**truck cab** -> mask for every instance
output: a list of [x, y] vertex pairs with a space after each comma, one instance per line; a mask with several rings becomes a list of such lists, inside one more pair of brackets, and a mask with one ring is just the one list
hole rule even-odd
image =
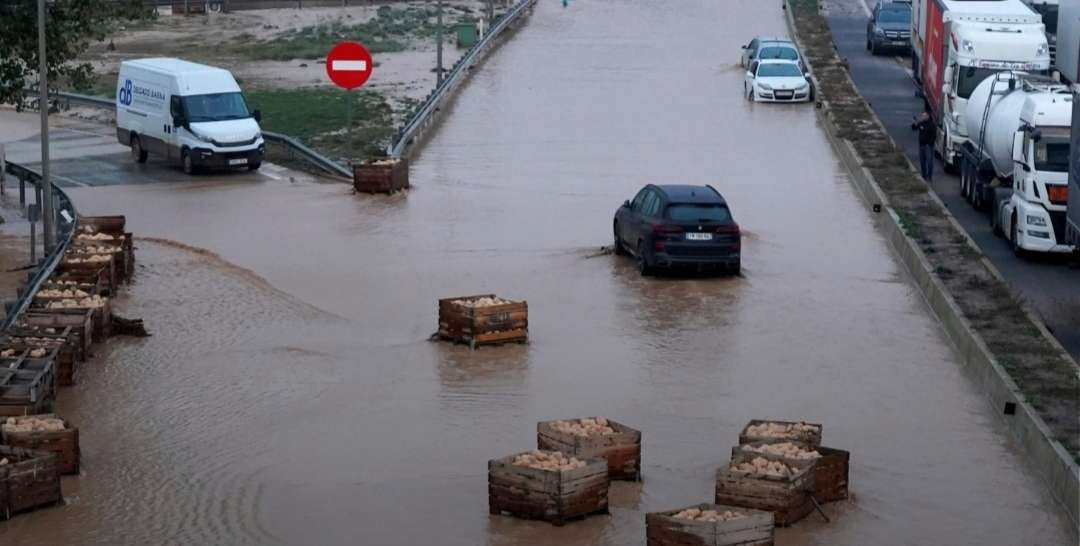
[[1020, 127], [1013, 136], [1013, 170], [1011, 195], [996, 212], [998, 216], [996, 224], [1017, 254], [1029, 251], [1058, 253], [1074, 251], [1074, 247], [1066, 241], [1066, 209], [1068, 198], [1068, 179], [1070, 164], [1071, 132], [1073, 97], [1066, 92], [1029, 94], [1025, 99], [1020, 113]]
[[[1041, 23], [1033, 24], [1039, 17], [1033, 14], [1034, 20], [1027, 18], [1002, 17], [1002, 22], [973, 21], [961, 19], [946, 21], [945, 27], [944, 64], [941, 77], [940, 97], [930, 104], [940, 127], [938, 148], [947, 169], [955, 170], [958, 165], [960, 147], [971, 138], [979, 135], [968, 135], [963, 115], [967, 108], [967, 101], [974, 89], [987, 77], [1004, 70], [1021, 70], [1036, 74], [1047, 74], [1050, 68], [1050, 59], [1047, 39]], [[1018, 22], [1008, 22], [1015, 18]], [[927, 94], [928, 101], [933, 97]], [[991, 2], [974, 2], [982, 4]]]

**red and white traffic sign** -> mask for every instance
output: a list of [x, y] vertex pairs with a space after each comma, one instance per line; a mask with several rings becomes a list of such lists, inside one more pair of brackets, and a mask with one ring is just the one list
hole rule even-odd
[[331, 80], [337, 85], [346, 89], [353, 89], [363, 86], [372, 74], [373, 64], [371, 54], [361, 43], [347, 41], [336, 44], [328, 54], [326, 60], [326, 71]]

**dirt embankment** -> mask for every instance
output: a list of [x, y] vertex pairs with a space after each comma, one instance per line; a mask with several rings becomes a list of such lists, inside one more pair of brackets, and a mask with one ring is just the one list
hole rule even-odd
[[1020, 303], [1004, 283], [997, 279], [981, 261], [982, 255], [968, 244], [967, 237], [953, 225], [939, 202], [932, 198], [928, 186], [911, 168], [908, 160], [876, 121], [871, 110], [847, 76], [846, 67], [835, 51], [831, 34], [823, 17], [818, 13], [818, 0], [789, 0], [796, 29], [819, 84], [818, 97], [830, 105], [830, 117], [839, 137], [850, 141], [900, 217], [903, 229], [920, 247], [964, 314], [1058, 440], [1076, 460], [1080, 462], [1080, 377], [1075, 366], [1048, 340], [1022, 310]]

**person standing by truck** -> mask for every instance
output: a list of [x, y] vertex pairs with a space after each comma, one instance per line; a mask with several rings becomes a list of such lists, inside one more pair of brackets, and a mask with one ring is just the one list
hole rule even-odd
[[919, 158], [921, 175], [929, 184], [932, 180], [934, 161], [934, 149], [936, 138], [936, 126], [927, 109], [921, 114], [913, 119], [911, 129], [918, 132]]

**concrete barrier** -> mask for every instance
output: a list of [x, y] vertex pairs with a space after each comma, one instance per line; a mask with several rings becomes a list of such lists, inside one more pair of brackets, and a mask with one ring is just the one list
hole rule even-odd
[[[969, 369], [984, 390], [993, 411], [1000, 416], [1071, 521], [1076, 532], [1080, 533], [1080, 467], [1073, 458], [1053, 436], [1046, 424], [1029, 403], [1014, 381], [999, 363], [982, 338], [974, 329], [934, 271], [918, 243], [907, 236], [895, 211], [890, 207], [886, 196], [850, 142], [837, 137], [837, 129], [831, 121], [829, 103], [823, 102], [818, 114], [825, 132], [854, 185], [868, 204], [881, 204], [884, 214], [874, 223], [881, 229], [952, 342], [962, 364]], [[1070, 361], [1076, 365], [1038, 317], [1024, 305], [1024, 312], [1045, 338]], [[981, 254], [980, 249], [931, 190], [931, 196], [957, 231], [965, 235], [968, 245]], [[802, 50], [790, 7], [785, 0], [785, 16], [789, 33]], [[998, 280], [1003, 281], [999, 272], [983, 257], [982, 262]], [[874, 118], [883, 134], [889, 136], [875, 114]], [[813, 86], [821, 88], [812, 73]], [[909, 160], [909, 168], [915, 172]]]

